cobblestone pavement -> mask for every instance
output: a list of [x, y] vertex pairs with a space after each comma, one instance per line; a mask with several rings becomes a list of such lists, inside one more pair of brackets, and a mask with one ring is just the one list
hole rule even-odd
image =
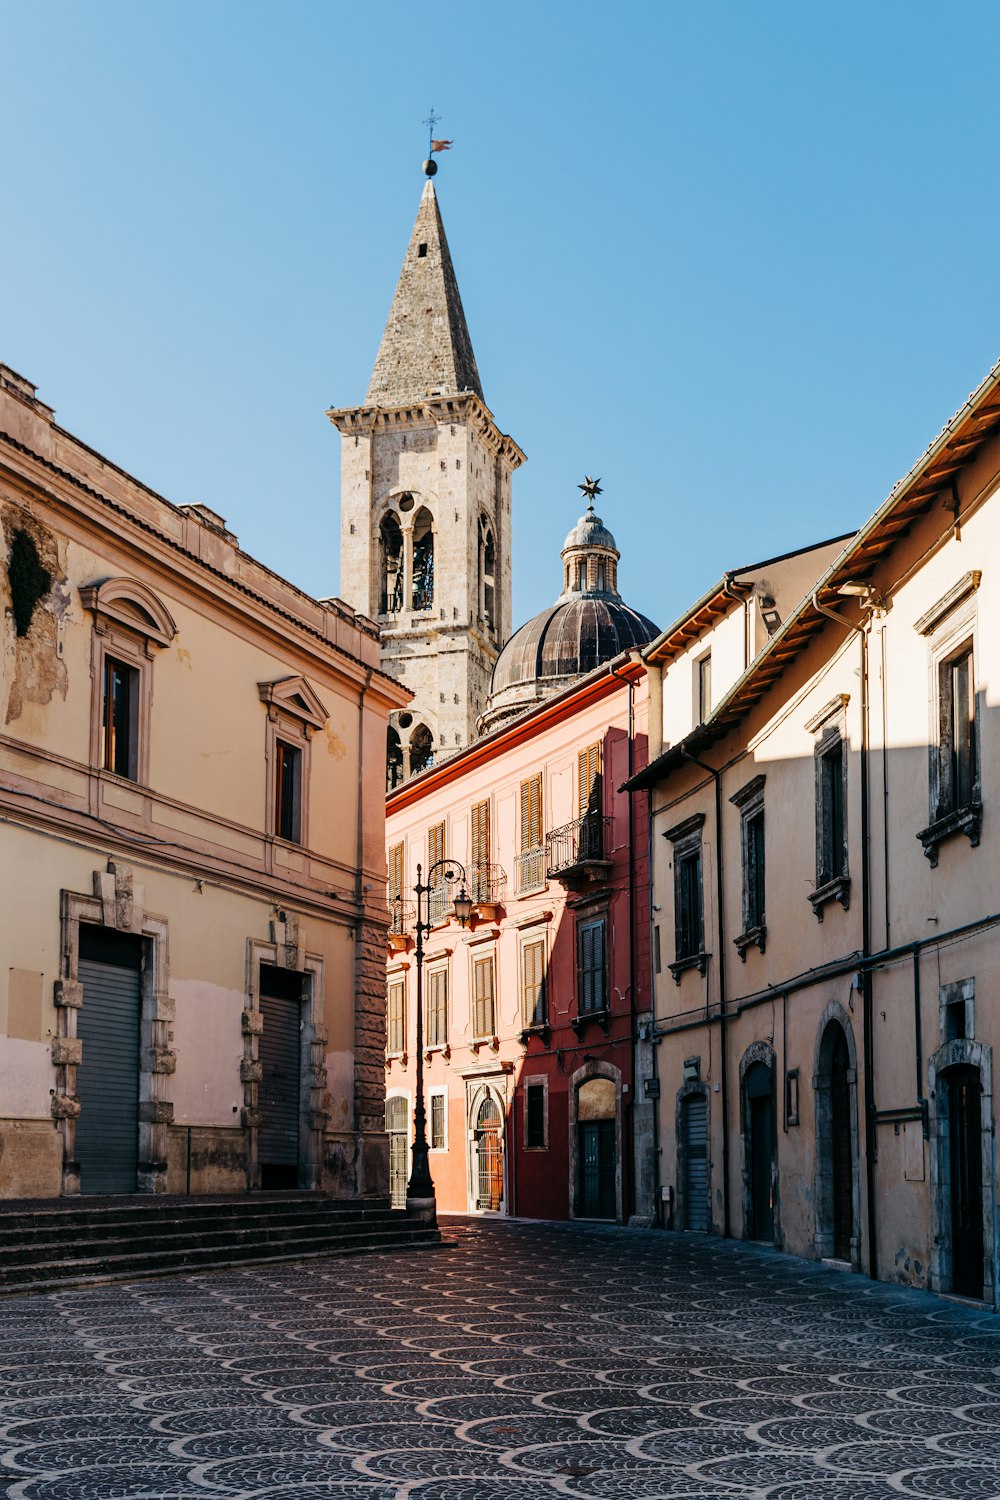
[[449, 1220], [447, 1248], [234, 1271], [0, 1300], [0, 1489], [13, 1500], [177, 1500], [346, 1497], [400, 1500], [540, 1500], [544, 1497], [770, 1497], [774, 1500], [878, 1500], [898, 1496], [1000, 1497], [1000, 1320], [987, 1314], [732, 1242], [603, 1228]]

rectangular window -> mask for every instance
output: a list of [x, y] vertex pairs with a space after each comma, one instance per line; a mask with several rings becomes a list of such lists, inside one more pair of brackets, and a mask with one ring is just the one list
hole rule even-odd
[[430, 919], [433, 924], [442, 920], [447, 902], [447, 894], [443, 878], [444, 872], [443, 865], [434, 871], [434, 866], [445, 859], [445, 821], [429, 826], [427, 837], [428, 856], [427, 871], [425, 878], [431, 888], [428, 897]]
[[546, 1025], [545, 962], [546, 944], [544, 938], [523, 943], [521, 951], [522, 995], [522, 1017], [525, 1028]]
[[275, 742], [276, 762], [275, 783], [274, 831], [276, 836], [288, 841], [297, 843], [301, 841], [301, 782], [302, 754], [301, 750], [278, 738]]
[[701, 955], [703, 944], [702, 862], [700, 842], [697, 847], [675, 855], [676, 952], [676, 960], [681, 961]]
[[387, 854], [388, 893], [388, 899], [390, 907], [397, 901], [402, 899], [403, 891], [403, 866], [404, 846], [402, 842], [390, 847]]
[[490, 880], [490, 805], [488, 799], [473, 805], [470, 816], [471, 830], [471, 846], [470, 893], [474, 901], [487, 901], [491, 899]]
[[710, 716], [712, 704], [712, 671], [711, 652], [707, 652], [695, 662], [695, 714], [697, 723], [702, 723]]
[[473, 965], [473, 1020], [474, 1038], [479, 1039], [490, 1039], [496, 1034], [494, 979], [494, 963], [493, 956], [475, 959]]
[[[581, 820], [587, 820], [593, 825], [592, 834], [588, 839], [585, 829], [581, 831], [581, 855], [585, 852], [585, 844], [596, 842], [601, 827], [602, 801], [601, 744], [595, 744], [578, 753], [578, 814]], [[599, 847], [589, 853], [598, 858], [603, 852]]]
[[446, 1150], [446, 1125], [445, 1096], [443, 1091], [433, 1091], [430, 1095], [430, 1150], [441, 1151]]
[[447, 1045], [448, 1035], [448, 1014], [447, 991], [448, 972], [445, 967], [428, 972], [427, 978], [426, 1043], [427, 1047], [443, 1047]]
[[844, 743], [839, 734], [834, 734], [830, 743], [820, 750], [818, 767], [819, 823], [817, 884], [821, 887], [845, 876], [847, 869], [845, 835]]
[[972, 648], [967, 644], [960, 652], [941, 664], [939, 670], [940, 752], [940, 788], [939, 817], [964, 810], [974, 804], [978, 780], [977, 747], [975, 728], [975, 701]]
[[102, 721], [102, 745], [101, 762], [104, 769], [131, 780], [138, 780], [138, 743], [139, 671], [107, 655], [104, 659], [104, 675]]
[[518, 858], [518, 889], [522, 892], [537, 888], [544, 883], [544, 853], [542, 827], [542, 778], [540, 773], [520, 782], [520, 854]]
[[525, 1149], [537, 1150], [546, 1148], [546, 1091], [544, 1082], [528, 1082], [525, 1091]]
[[578, 950], [578, 1008], [580, 1015], [607, 1009], [606, 940], [606, 920], [602, 918], [579, 923], [577, 928]]
[[744, 826], [745, 929], [758, 928], [765, 926], [765, 839], [764, 811], [762, 807], [745, 818]]
[[387, 1052], [391, 1055], [400, 1055], [406, 1050], [405, 983], [401, 980], [391, 980], [388, 985], [387, 996]]

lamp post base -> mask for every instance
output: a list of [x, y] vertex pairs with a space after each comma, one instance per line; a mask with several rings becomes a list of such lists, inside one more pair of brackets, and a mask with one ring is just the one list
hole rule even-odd
[[429, 1197], [416, 1197], [408, 1194], [406, 1201], [406, 1210], [408, 1218], [427, 1225], [436, 1226], [436, 1199], [433, 1195]]

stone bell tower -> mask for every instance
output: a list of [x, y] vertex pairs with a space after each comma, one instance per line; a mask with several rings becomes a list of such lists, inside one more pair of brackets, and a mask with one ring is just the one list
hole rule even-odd
[[342, 435], [341, 595], [351, 606], [379, 622], [382, 666], [414, 692], [410, 709], [390, 719], [387, 785], [391, 786], [469, 742], [486, 703], [493, 664], [511, 629], [511, 477], [525, 457], [517, 444], [497, 427], [485, 401], [432, 179], [438, 167], [432, 159], [424, 163], [426, 182], [364, 405], [330, 410], [327, 415]]

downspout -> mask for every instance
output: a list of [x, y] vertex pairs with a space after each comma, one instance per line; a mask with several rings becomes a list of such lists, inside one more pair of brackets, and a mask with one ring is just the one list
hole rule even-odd
[[679, 747], [684, 758], [697, 766], [713, 778], [715, 786], [716, 865], [718, 945], [719, 1003], [721, 1066], [721, 1101], [723, 1132], [723, 1236], [729, 1238], [731, 1233], [730, 1192], [730, 1153], [728, 1097], [728, 1033], [726, 967], [726, 933], [724, 911], [724, 868], [722, 834], [722, 802], [721, 773], [686, 749], [682, 742]]
[[752, 596], [752, 589], [748, 589], [748, 585], [735, 585], [733, 581], [734, 573], [728, 572], [724, 575], [722, 584], [723, 592], [730, 598], [742, 604], [744, 612], [743, 647], [743, 669], [744, 673], [749, 668], [751, 657], [750, 628], [750, 600]]
[[[629, 1198], [632, 1213], [625, 1213], [623, 1203], [623, 1216], [626, 1220], [636, 1212], [635, 1192], [636, 1174], [634, 1155], [634, 1118], [636, 1078], [636, 1006], [635, 999], [636, 957], [634, 909], [635, 895], [634, 798], [629, 792], [628, 806], [629, 881], [628, 896], [629, 1030], [632, 1053], [632, 1075], [631, 1079], [632, 1101], [628, 1116], [629, 1149], [628, 1154], [630, 1187]], [[632, 777], [634, 770], [634, 682], [630, 679], [621, 677], [612, 664], [609, 670], [614, 679], [625, 683], [628, 690], [628, 736], [627, 749], [628, 779]]]
[[868, 624], [856, 625], [819, 602], [817, 589], [812, 592], [812, 603], [817, 612], [841, 626], [845, 626], [859, 635], [861, 647], [860, 693], [861, 735], [862, 947], [861, 981], [862, 985], [865, 1095], [866, 1195], [869, 1232], [869, 1278], [878, 1280], [877, 1204], [875, 1188], [876, 1132], [876, 1111], [874, 1093], [874, 1044], [872, 972], [868, 962], [871, 955], [870, 870], [870, 818], [868, 776], [869, 733], [868, 716]]
[[356, 863], [357, 867], [356, 886], [356, 902], [359, 909], [359, 918], [363, 918], [366, 889], [363, 876], [364, 840], [364, 803], [363, 768], [365, 763], [364, 748], [364, 717], [365, 699], [375, 670], [369, 666], [364, 684], [361, 689], [359, 701], [358, 744], [358, 799]]

